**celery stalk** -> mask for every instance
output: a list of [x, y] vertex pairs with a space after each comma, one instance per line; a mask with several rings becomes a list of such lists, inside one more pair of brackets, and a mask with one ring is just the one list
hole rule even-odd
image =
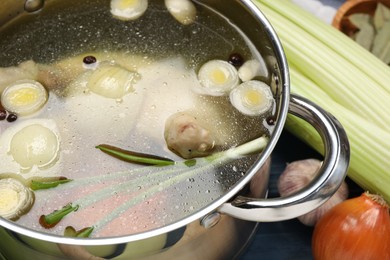
[[[333, 100], [315, 84], [301, 74], [294, 68], [290, 68], [291, 73], [292, 91], [308, 98], [319, 105], [326, 108], [330, 113], [336, 115], [348, 134], [351, 148], [351, 161], [348, 176], [358, 184], [366, 189], [379, 193], [388, 201], [390, 201], [390, 176], [389, 172], [390, 166], [390, 145], [385, 141], [390, 139], [390, 132], [384, 130], [369, 122], [355, 113], [347, 109]], [[322, 142], [317, 132], [311, 126], [300, 119], [293, 116], [288, 116], [286, 127], [292, 133], [299, 136], [316, 150], [322, 153]]]
[[[304, 30], [287, 19], [283, 16], [266, 6], [261, 6], [261, 10], [268, 16], [282, 42], [288, 61], [299, 66], [306, 76], [311, 79], [317, 84], [321, 85], [323, 90], [329, 94], [335, 100], [350, 109], [365, 116], [375, 123], [390, 131], [390, 115], [387, 111], [389, 110], [389, 95], [381, 86], [367, 76], [347, 60], [339, 55], [313, 35], [308, 34]], [[376, 104], [374, 106], [369, 104]]]
[[357, 67], [374, 81], [381, 85], [390, 94], [390, 88], [388, 84], [390, 81], [390, 70], [388, 66], [358, 44], [339, 31], [320, 20], [310, 13], [304, 10], [289, 0], [256, 0], [258, 5], [261, 8], [267, 6], [287, 19], [292, 23], [300, 27], [308, 33], [315, 36], [320, 41], [324, 43], [339, 55], [350, 61], [351, 65]]
[[[390, 117], [389, 113], [390, 93], [390, 70], [388, 66], [373, 55], [334, 28], [324, 23], [304, 10], [287, 0], [255, 0], [257, 5], [270, 21], [278, 35], [285, 50], [290, 69], [291, 85], [291, 91], [313, 101], [335, 116], [342, 124], [348, 135], [351, 148], [351, 158], [348, 176], [364, 189], [381, 195], [390, 203]], [[286, 128], [295, 135], [302, 139], [319, 152], [323, 154], [323, 146], [321, 138], [314, 128], [304, 121], [289, 114], [286, 124]]]

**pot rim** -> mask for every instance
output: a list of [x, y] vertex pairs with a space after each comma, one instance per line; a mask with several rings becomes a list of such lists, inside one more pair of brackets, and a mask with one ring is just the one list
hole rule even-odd
[[[262, 26], [267, 35], [267, 38], [271, 40], [272, 48], [279, 67], [280, 76], [279, 80], [282, 90], [278, 99], [278, 118], [275, 125], [269, 142], [257, 160], [246, 173], [244, 177], [233, 186], [230, 190], [207, 206], [190, 215], [175, 222], [152, 230], [133, 234], [114, 237], [92, 238], [74, 238], [51, 234], [28, 229], [14, 222], [0, 217], [0, 226], [16, 233], [37, 239], [50, 242], [73, 245], [94, 246], [119, 244], [131, 242], [145, 239], [167, 233], [183, 227], [190, 223], [198, 220], [210, 213], [217, 210], [221, 205], [230, 199], [240, 191], [252, 178], [270, 156], [281, 134], [287, 117], [289, 106], [290, 88], [290, 84], [288, 66], [282, 45], [277, 35], [272, 26], [265, 16], [251, 0], [234, 0], [244, 7], [247, 13], [251, 14], [258, 24]], [[202, 0], [193, 0], [198, 3], [202, 5]]]

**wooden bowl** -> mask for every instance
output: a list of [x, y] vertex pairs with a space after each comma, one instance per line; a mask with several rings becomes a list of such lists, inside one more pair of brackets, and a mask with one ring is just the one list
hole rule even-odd
[[358, 30], [355, 26], [350, 23], [348, 16], [355, 13], [367, 13], [373, 15], [375, 12], [377, 4], [380, 2], [386, 6], [390, 8], [390, 0], [347, 0], [344, 4], [340, 6], [340, 7], [336, 13], [332, 23], [333, 26], [343, 32], [347, 35], [352, 35]]

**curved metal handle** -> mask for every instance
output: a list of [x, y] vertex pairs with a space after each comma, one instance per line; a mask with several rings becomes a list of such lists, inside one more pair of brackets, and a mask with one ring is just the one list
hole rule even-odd
[[348, 138], [341, 124], [331, 115], [319, 107], [308, 100], [294, 95], [291, 95], [289, 112], [309, 122], [319, 133], [324, 143], [324, 161], [315, 179], [306, 187], [298, 192], [286, 197], [267, 199], [258, 199], [239, 196], [229, 203], [225, 203], [219, 208], [219, 212], [224, 213], [237, 218], [251, 221], [266, 222], [286, 220], [294, 218], [307, 213], [317, 208], [329, 199], [338, 189], [345, 177], [349, 164], [349, 160], [350, 154]]

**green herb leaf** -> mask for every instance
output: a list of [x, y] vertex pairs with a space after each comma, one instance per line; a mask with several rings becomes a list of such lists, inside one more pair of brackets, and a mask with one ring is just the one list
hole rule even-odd
[[169, 165], [173, 165], [176, 163], [173, 160], [166, 158], [153, 155], [141, 153], [125, 150], [122, 149], [114, 146], [103, 144], [99, 145], [95, 147], [106, 153], [114, 157], [122, 160], [128, 162], [146, 165], [165, 166]]
[[45, 178], [41, 180], [31, 180], [30, 187], [33, 190], [48, 189], [56, 187], [61, 184], [67, 183], [71, 181], [72, 181], [72, 179], [68, 179], [65, 177], [64, 177], [60, 176], [62, 177]]
[[60, 210], [56, 210], [53, 212], [47, 215], [43, 215], [39, 218], [39, 222], [43, 228], [51, 228], [53, 227], [61, 221], [65, 216], [74, 211], [78, 211], [77, 210], [79, 207], [79, 205], [73, 206], [72, 205], [70, 202], [69, 204], [65, 206], [61, 209]]
[[71, 226], [67, 226], [65, 229], [64, 234], [64, 236], [69, 237], [87, 238], [88, 238], [93, 231], [94, 229], [94, 227], [87, 227], [77, 231], [76, 230], [75, 228]]

